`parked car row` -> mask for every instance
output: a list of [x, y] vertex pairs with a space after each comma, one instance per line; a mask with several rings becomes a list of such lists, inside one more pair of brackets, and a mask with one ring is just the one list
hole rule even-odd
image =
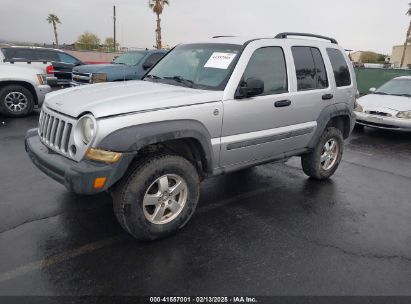
[[357, 124], [360, 128], [366, 126], [376, 128], [392, 130], [411, 131], [411, 76], [403, 76], [392, 79], [377, 89], [372, 87], [370, 90], [371, 94], [362, 97], [358, 99], [355, 109]]

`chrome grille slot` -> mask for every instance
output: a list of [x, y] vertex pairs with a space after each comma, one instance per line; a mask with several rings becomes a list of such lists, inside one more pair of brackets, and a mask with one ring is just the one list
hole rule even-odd
[[75, 124], [75, 120], [50, 110], [43, 108], [39, 122], [38, 133], [42, 142], [49, 148], [54, 151], [63, 155], [69, 158], [76, 159], [80, 157], [80, 156], [71, 155], [69, 152], [69, 148], [74, 142], [72, 138], [73, 125]]

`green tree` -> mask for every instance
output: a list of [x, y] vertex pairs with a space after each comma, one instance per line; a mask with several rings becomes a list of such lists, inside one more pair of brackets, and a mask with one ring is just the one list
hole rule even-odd
[[48, 23], [53, 25], [54, 34], [55, 38], [55, 42], [57, 47], [59, 46], [58, 37], [57, 28], [57, 24], [61, 24], [61, 23], [57, 15], [53, 14], [49, 14], [47, 19]]
[[167, 0], [149, 0], [149, 6], [156, 15], [157, 17], [156, 23], [157, 21], [156, 32], [156, 48], [161, 50], [162, 46], [162, 35], [161, 30], [162, 32], [161, 25], [161, 21], [160, 17], [163, 12], [165, 5], [169, 5], [169, 1]]
[[364, 52], [361, 54], [360, 61], [363, 63], [381, 63], [385, 62], [385, 55], [376, 53], [374, 52]]
[[100, 40], [97, 35], [94, 34], [87, 31], [86, 31], [78, 38], [75, 44], [77, 49], [88, 50], [99, 49], [100, 47]]
[[[408, 44], [409, 40], [410, 42], [411, 28], [411, 21], [410, 23], [407, 31], [406, 38], [403, 49], [403, 53], [402, 55], [400, 67], [403, 67], [406, 51]], [[408, 3], [409, 7], [406, 13], [406, 15], [411, 16], [411, 3]]]
[[104, 44], [106, 48], [110, 51], [115, 51], [115, 49], [118, 49], [120, 45], [119, 43], [116, 43], [116, 48], [114, 48], [114, 39], [113, 37], [109, 37], [105, 39], [105, 43]]

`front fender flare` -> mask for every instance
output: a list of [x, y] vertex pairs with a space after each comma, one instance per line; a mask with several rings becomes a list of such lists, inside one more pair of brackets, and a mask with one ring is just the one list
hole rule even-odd
[[203, 150], [206, 163], [205, 166], [207, 172], [211, 172], [213, 165], [213, 152], [211, 144], [211, 136], [205, 126], [200, 122], [193, 120], [174, 120], [172, 121], [168, 121], [156, 122], [126, 127], [115, 131], [106, 136], [98, 145], [98, 148], [109, 151], [126, 152], [136, 152], [148, 145], [154, 144], [176, 139], [192, 138], [197, 140], [200, 144]]

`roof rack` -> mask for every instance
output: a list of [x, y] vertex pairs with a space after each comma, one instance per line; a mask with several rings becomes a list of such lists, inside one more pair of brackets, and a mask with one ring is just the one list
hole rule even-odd
[[212, 39], [217, 38], [232, 37], [236, 37], [237, 36], [225, 35], [221, 35], [219, 36], [215, 36], [211, 37], [214, 38]]
[[288, 32], [283, 32], [285, 33], [281, 33], [275, 36], [275, 38], [281, 39], [285, 39], [289, 36], [294, 36], [309, 37], [322, 39], [327, 40], [334, 44], [338, 44], [337, 40], [333, 38], [328, 37], [319, 35], [306, 33]]

